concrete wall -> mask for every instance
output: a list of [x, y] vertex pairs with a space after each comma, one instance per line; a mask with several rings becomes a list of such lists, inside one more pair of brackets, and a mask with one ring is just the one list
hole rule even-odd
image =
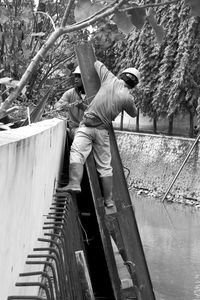
[[[185, 159], [190, 148], [196, 139], [194, 139], [175, 137], [169, 137], [161, 135], [151, 135], [116, 131], [116, 135], [118, 146], [119, 147], [123, 165], [130, 170], [130, 174], [128, 178], [128, 182], [130, 186], [147, 189], [151, 191], [157, 191], [158, 194], [165, 192]], [[195, 148], [181, 172], [171, 191], [172, 193], [176, 195], [194, 198], [200, 200], [200, 186], [199, 182], [200, 174], [200, 155], [199, 144], [198, 142]], [[128, 174], [126, 169], [124, 173]]]
[[52, 119], [37, 123], [21, 128], [0, 132], [0, 220], [1, 218], [0, 233], [0, 300], [5, 300], [10, 295], [25, 294], [26, 289], [20, 287], [14, 287], [15, 282], [19, 281], [18, 274], [28, 270], [28, 266], [25, 263], [28, 254], [31, 254], [33, 248], [40, 245], [36, 238], [42, 237], [42, 228], [44, 220], [44, 214], [47, 214], [52, 200], [53, 191], [56, 185], [62, 161], [64, 147], [65, 133], [65, 122], [57, 119]]
[[[52, 201], [52, 197], [62, 163], [65, 135], [65, 123], [57, 119], [51, 119], [21, 128], [8, 131], [0, 132], [0, 212], [1, 216], [0, 237], [0, 300], [5, 300], [10, 295], [18, 295], [27, 294], [27, 289], [14, 287], [15, 283], [21, 280], [18, 276], [20, 272], [28, 271], [30, 270], [25, 263], [28, 254], [32, 253], [33, 248], [40, 245], [36, 238], [42, 237], [42, 227], [45, 219], [44, 214], [47, 214]], [[123, 164], [131, 171], [128, 180], [129, 184], [135, 187], [151, 190], [157, 190], [157, 192], [165, 192], [169, 184], [175, 175], [186, 156], [195, 139], [192, 139], [133, 133], [116, 131], [116, 136]], [[185, 194], [186, 196], [200, 199], [200, 190], [199, 179], [200, 175], [199, 148], [198, 144], [189, 159], [173, 187], [172, 192]]]

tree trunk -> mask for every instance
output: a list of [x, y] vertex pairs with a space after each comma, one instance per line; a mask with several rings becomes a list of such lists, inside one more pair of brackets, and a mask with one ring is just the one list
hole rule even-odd
[[5, 35], [3, 31], [2, 29], [1, 31], [1, 24], [0, 26], [0, 33], [1, 37], [0, 46], [0, 63], [3, 63], [4, 47], [5, 43]]
[[31, 61], [28, 67], [20, 80], [20, 81], [17, 88], [9, 96], [4, 102], [1, 108], [0, 109], [0, 118], [4, 116], [5, 115], [5, 111], [9, 108], [11, 104], [17, 97], [30, 79], [34, 71], [37, 67], [39, 63], [46, 54], [50, 48], [54, 45], [55, 41], [63, 34], [63, 28], [57, 28], [51, 35], [48, 40], [44, 43], [42, 47]]
[[124, 131], [123, 130], [123, 125], [124, 115], [124, 111], [122, 111], [121, 114], [120, 126], [120, 130]]
[[190, 118], [190, 122], [189, 133], [189, 137], [192, 138], [193, 138], [195, 134], [194, 133], [194, 114], [191, 112], [189, 112]]
[[38, 69], [34, 70], [34, 71], [30, 80], [27, 86], [26, 95], [29, 100], [32, 99], [32, 94], [33, 88], [39, 74]]
[[153, 122], [153, 133], [156, 134], [157, 134], [157, 117], [154, 117]]
[[139, 108], [137, 108], [137, 112], [136, 121], [136, 132], [139, 132]]
[[174, 117], [172, 116], [169, 117], [168, 131], [168, 135], [173, 135], [173, 123]]

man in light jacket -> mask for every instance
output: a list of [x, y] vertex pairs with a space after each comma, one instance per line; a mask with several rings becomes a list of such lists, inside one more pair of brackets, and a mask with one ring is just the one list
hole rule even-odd
[[75, 132], [79, 126], [79, 124], [82, 119], [84, 112], [84, 111], [87, 107], [85, 100], [86, 97], [82, 81], [81, 74], [79, 66], [78, 65], [73, 73], [75, 77], [75, 86], [64, 93], [60, 99], [53, 107], [57, 110], [65, 110], [67, 113], [68, 122], [69, 134], [70, 138], [73, 139], [75, 134]]

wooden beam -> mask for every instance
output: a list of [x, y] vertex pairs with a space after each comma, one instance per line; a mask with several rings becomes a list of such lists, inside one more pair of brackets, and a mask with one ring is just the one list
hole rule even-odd
[[76, 259], [79, 275], [80, 280], [82, 288], [83, 294], [83, 299], [88, 300], [95, 300], [95, 299], [91, 283], [89, 274], [88, 269], [85, 258], [84, 254], [85, 253], [81, 250], [75, 252]]
[[88, 158], [86, 163], [86, 167], [90, 184], [96, 214], [99, 227], [99, 231], [100, 233], [106, 261], [108, 268], [109, 273], [114, 294], [116, 300], [122, 300], [121, 281], [120, 281], [117, 267], [111, 241], [110, 233], [106, 225], [105, 211], [104, 207], [104, 203], [99, 183], [99, 181], [95, 165], [94, 159], [92, 153], [91, 153]]
[[[93, 154], [91, 153], [88, 158], [86, 162], [86, 168], [88, 175], [91, 190], [96, 214], [103, 247], [110, 277], [115, 299], [122, 300], [121, 289], [121, 283], [119, 277], [111, 241], [110, 234], [105, 222], [105, 214], [104, 203], [99, 182], [99, 180], [94, 161]], [[77, 46], [76, 51], [77, 56], [82, 75], [82, 79], [87, 97], [91, 100], [88, 101], [91, 102], [96, 93], [100, 87], [100, 83], [99, 78], [94, 67], [95, 55], [91, 44], [83, 44]]]

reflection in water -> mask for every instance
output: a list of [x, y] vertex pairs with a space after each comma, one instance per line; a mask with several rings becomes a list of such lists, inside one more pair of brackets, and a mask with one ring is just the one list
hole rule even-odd
[[176, 204], [165, 204], [173, 224], [170, 223], [162, 203], [155, 199], [150, 199], [146, 197], [137, 196], [134, 192], [131, 192], [131, 196], [135, 210], [135, 214], [145, 254], [156, 297], [156, 300], [200, 300], [200, 211], [193, 208]]
[[195, 299], [200, 299], [200, 274], [196, 274], [194, 280], [195, 278], [195, 284], [196, 282], [194, 289], [194, 294], [195, 298], [193, 299], [197, 300]]

